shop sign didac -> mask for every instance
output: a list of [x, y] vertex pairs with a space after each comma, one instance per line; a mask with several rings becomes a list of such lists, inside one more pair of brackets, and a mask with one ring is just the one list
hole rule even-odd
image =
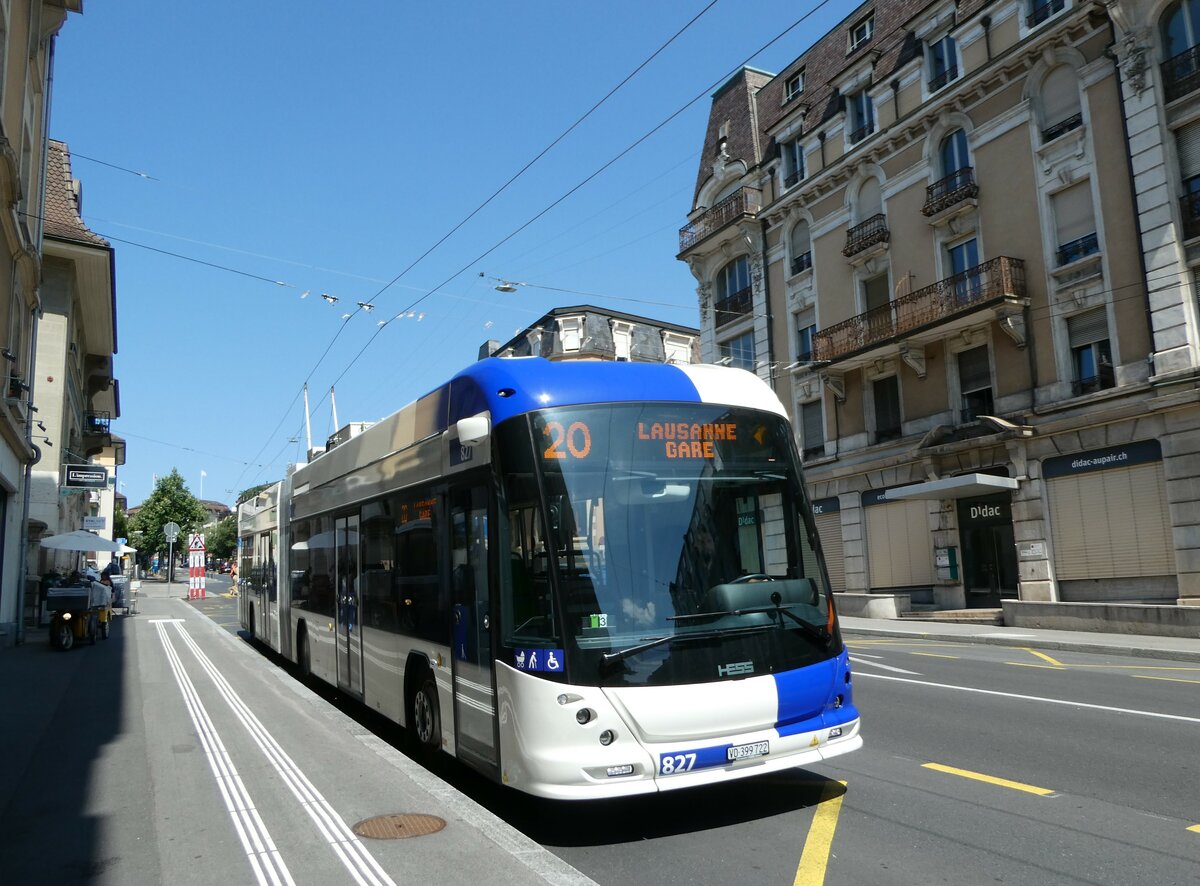
[[983, 499], [981, 500], [965, 500], [960, 503], [960, 518], [964, 523], [973, 524], [978, 524], [1000, 522], [1011, 522], [1011, 502], [1000, 499], [991, 500]]
[[63, 485], [70, 488], [89, 489], [105, 489], [108, 484], [108, 471], [106, 467], [93, 465], [73, 465], [69, 464], [64, 466], [65, 476]]

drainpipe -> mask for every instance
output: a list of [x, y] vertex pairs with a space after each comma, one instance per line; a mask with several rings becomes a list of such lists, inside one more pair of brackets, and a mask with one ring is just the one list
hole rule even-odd
[[817, 136], [819, 143], [822, 168], [822, 172], [826, 168], [825, 147], [826, 133], [822, 132], [818, 132]]
[[895, 120], [900, 120], [898, 97], [901, 84], [900, 79], [893, 79], [890, 84], [893, 94], [893, 105]]
[[992, 58], [991, 54], [990, 39], [990, 30], [991, 20], [990, 16], [983, 16], [980, 21], [984, 36], [985, 43], [986, 61], [990, 63]]

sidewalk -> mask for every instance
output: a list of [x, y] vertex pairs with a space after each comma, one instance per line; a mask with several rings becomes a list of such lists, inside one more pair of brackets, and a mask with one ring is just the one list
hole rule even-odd
[[364, 729], [185, 602], [186, 584], [143, 579], [138, 600], [140, 615], [116, 617], [111, 638], [65, 652], [50, 649], [47, 629], [27, 629], [25, 644], [0, 650], [0, 853], [4, 860], [2, 882], [35, 884], [81, 879], [104, 886], [159, 882], [201, 886], [215, 881], [253, 882], [184, 703], [164, 655], [161, 620], [170, 619], [172, 640], [211, 716], [208, 728], [223, 735], [229, 755], [290, 865], [321, 882], [351, 881], [230, 707], [174, 629], [185, 630], [292, 756], [297, 771], [308, 771], [347, 826], [378, 813], [441, 817], [445, 829], [418, 839], [369, 840], [367, 848], [397, 883], [436, 879], [450, 886], [493, 882], [585, 886], [592, 881], [498, 817]]
[[839, 617], [842, 633], [848, 635], [927, 639], [949, 641], [969, 640], [978, 643], [1015, 647], [1034, 647], [1045, 650], [1057, 650], [1185, 661], [1200, 661], [1200, 639], [1128, 634], [1100, 633], [924, 621]]

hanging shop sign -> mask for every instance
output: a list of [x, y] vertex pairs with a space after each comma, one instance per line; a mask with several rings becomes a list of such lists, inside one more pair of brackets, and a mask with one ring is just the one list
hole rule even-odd
[[64, 465], [64, 480], [63, 485], [70, 488], [91, 489], [105, 489], [108, 484], [108, 470], [105, 466], [87, 465], [69, 465]]

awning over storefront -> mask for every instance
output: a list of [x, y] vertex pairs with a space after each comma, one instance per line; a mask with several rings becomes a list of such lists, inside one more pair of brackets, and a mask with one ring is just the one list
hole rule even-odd
[[1011, 478], [986, 474], [974, 473], [895, 488], [887, 490], [881, 498], [885, 501], [892, 501], [922, 499], [930, 500], [961, 499], [1010, 492], [1018, 488], [1018, 481]]

